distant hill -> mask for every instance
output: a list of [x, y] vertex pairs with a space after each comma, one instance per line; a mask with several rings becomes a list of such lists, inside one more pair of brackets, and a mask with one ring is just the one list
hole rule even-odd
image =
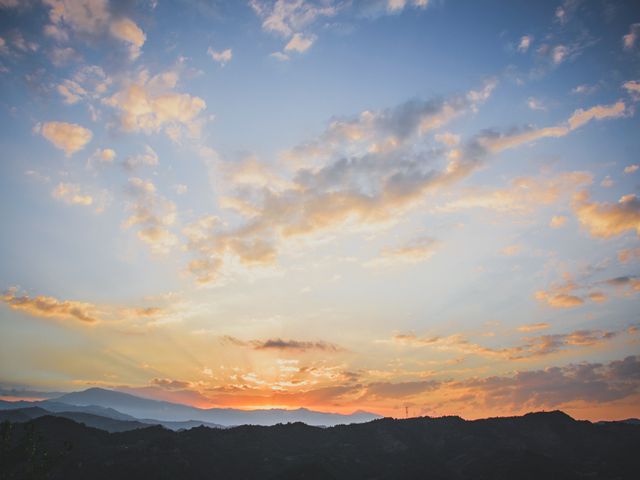
[[197, 480], [204, 479], [349, 479], [511, 480], [570, 479], [636, 480], [640, 468], [640, 457], [636, 454], [640, 440], [640, 426], [622, 423], [593, 424], [586, 421], [577, 421], [561, 412], [546, 412], [514, 417], [467, 421], [458, 417], [418, 418], [404, 420], [382, 419], [366, 423], [320, 428], [299, 423], [271, 426], [244, 426], [226, 429], [196, 428], [176, 433], [156, 426], [119, 433], [110, 433], [85, 426], [64, 418], [45, 416], [23, 423], [6, 424], [0, 428], [3, 452], [0, 456], [0, 470], [5, 478], [92, 479], [136, 479], [140, 478]]
[[53, 400], [54, 402], [79, 406], [96, 406], [113, 409], [139, 419], [152, 419], [173, 422], [195, 421], [206, 422], [224, 426], [234, 426], [246, 424], [261, 425], [274, 425], [278, 423], [295, 422], [302, 422], [309, 425], [324, 426], [365, 422], [381, 417], [378, 415], [366, 412], [356, 412], [350, 415], [312, 411], [304, 408], [293, 410], [278, 409], [260, 410], [246, 410], [215, 408], [204, 409], [163, 401], [147, 399], [121, 392], [99, 388], [91, 388], [86, 390], [67, 394]]
[[122, 432], [142, 428], [146, 428], [155, 424], [153, 423], [147, 423], [131, 420], [119, 420], [111, 418], [83, 412], [57, 412], [53, 413], [39, 407], [30, 407], [20, 409], [0, 410], [0, 422], [7, 420], [11, 422], [24, 422], [47, 415], [66, 418], [85, 425], [89, 427], [98, 428], [110, 432]]
[[640, 419], [636, 418], [629, 418], [627, 419], [620, 420], [614, 421], [604, 421], [596, 422], [600, 424], [617, 423], [624, 423], [629, 424], [640, 425]]
[[137, 420], [134, 416], [124, 414], [112, 408], [94, 405], [76, 405], [68, 403], [63, 403], [53, 400], [41, 400], [39, 401], [18, 401], [14, 402], [4, 401], [0, 401], [0, 410], [18, 409], [34, 407], [42, 408], [50, 412], [82, 412], [120, 420]]
[[180, 430], [203, 426], [214, 428], [225, 428], [220, 425], [213, 423], [193, 420], [187, 421], [166, 421], [154, 419], [137, 419], [129, 415], [123, 414], [113, 409], [95, 406], [78, 406], [48, 401], [31, 402], [21, 401], [19, 402], [1, 402], [0, 407], [0, 421], [23, 422], [46, 415], [67, 418], [92, 427], [112, 432], [126, 431], [139, 428], [144, 428], [155, 425], [159, 425], [172, 430]]

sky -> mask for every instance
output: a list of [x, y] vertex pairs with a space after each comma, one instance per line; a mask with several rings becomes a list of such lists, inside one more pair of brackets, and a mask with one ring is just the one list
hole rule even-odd
[[0, 267], [0, 398], [44, 398], [96, 386], [203, 407], [298, 408], [347, 413], [362, 409], [390, 416], [451, 415], [475, 418], [560, 409], [579, 419], [640, 418], [640, 113], [640, 6], [635, 1], [307, 0], [0, 0]]

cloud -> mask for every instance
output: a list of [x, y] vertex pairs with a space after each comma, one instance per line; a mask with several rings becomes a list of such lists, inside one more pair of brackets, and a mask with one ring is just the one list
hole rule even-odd
[[544, 138], [552, 137], [556, 138], [563, 137], [593, 120], [599, 120], [615, 118], [620, 118], [626, 114], [626, 107], [623, 101], [619, 101], [614, 104], [608, 105], [597, 105], [587, 110], [579, 109], [575, 111], [567, 121], [556, 126], [541, 128], [542, 129], [530, 128], [523, 131], [515, 131], [501, 135], [494, 132], [488, 132], [478, 137], [478, 143], [492, 152], [499, 152], [503, 150], [512, 148]]
[[600, 185], [605, 188], [609, 188], [613, 187], [615, 183], [612, 178], [608, 175], [600, 182]]
[[518, 254], [522, 251], [523, 247], [522, 245], [518, 244], [514, 244], [504, 247], [500, 252], [501, 254], [505, 256], [514, 256]]
[[592, 301], [598, 303], [602, 303], [607, 302], [608, 298], [604, 293], [600, 292], [593, 292], [588, 294], [588, 298]]
[[[250, 5], [255, 13], [262, 21], [262, 30], [278, 35], [287, 41], [285, 48], [287, 52], [294, 51], [301, 53], [307, 50], [318, 37], [309, 31], [317, 28], [318, 23], [322, 19], [333, 17], [340, 12], [345, 20], [355, 20], [363, 17], [371, 19], [384, 15], [394, 15], [403, 11], [406, 7], [411, 6], [417, 9], [424, 9], [429, 5], [429, 0], [375, 0], [363, 2], [344, 2], [336, 0], [250, 0]], [[282, 52], [275, 52], [269, 55], [281, 61], [290, 60], [289, 56]]]
[[128, 205], [128, 209], [131, 213], [123, 224], [124, 228], [138, 227], [137, 234], [138, 238], [149, 246], [154, 253], [165, 254], [178, 244], [178, 239], [170, 229], [176, 221], [177, 213], [175, 204], [157, 193], [155, 185], [150, 181], [135, 177], [129, 179], [128, 192], [132, 200]]
[[141, 48], [144, 44], [146, 40], [146, 36], [142, 30], [129, 18], [122, 18], [112, 22], [110, 26], [110, 31], [113, 36], [129, 44], [130, 58], [134, 60], [138, 58], [141, 53]]
[[115, 328], [121, 328], [127, 329], [140, 327], [139, 322], [146, 326], [159, 319], [168, 318], [171, 312], [170, 308], [156, 306], [140, 307], [134, 307], [114, 305], [100, 305], [90, 302], [70, 300], [61, 300], [53, 297], [40, 295], [34, 297], [24, 294], [20, 295], [15, 287], [0, 294], [0, 300], [13, 310], [19, 311], [35, 317], [63, 321], [73, 321], [83, 325], [95, 325], [99, 324], [103, 327], [109, 325]]
[[640, 292], [640, 277], [632, 276], [623, 276], [610, 279], [606, 281], [607, 284], [613, 287], [621, 289], [628, 289], [632, 292]]
[[61, 122], [47, 122], [37, 129], [42, 135], [56, 147], [64, 151], [67, 156], [71, 156], [74, 153], [84, 148], [85, 145], [90, 142], [93, 133], [88, 129], [76, 124]]
[[50, 7], [49, 16], [51, 24], [47, 26], [45, 32], [49, 35], [59, 40], [65, 40], [68, 36], [64, 28], [87, 35], [101, 35], [108, 32], [115, 38], [127, 44], [129, 48], [130, 59], [135, 59], [140, 55], [141, 49], [146, 40], [146, 36], [140, 27], [130, 18], [112, 14], [107, 0], [43, 0], [44, 4]]
[[621, 235], [629, 231], [635, 231], [640, 237], [640, 202], [634, 194], [623, 195], [617, 203], [591, 201], [587, 192], [582, 191], [575, 196], [573, 204], [573, 209], [581, 224], [586, 227], [591, 235], [595, 237], [608, 238]]
[[553, 228], [560, 228], [564, 226], [568, 220], [566, 216], [560, 215], [552, 216], [549, 226]]
[[91, 196], [81, 194], [79, 185], [75, 184], [59, 183], [52, 193], [53, 197], [59, 199], [63, 200], [67, 203], [77, 205], [83, 205], [88, 206], [92, 204], [93, 200]]
[[286, 61], [290, 60], [290, 57], [287, 55], [281, 52], [277, 51], [270, 54], [270, 57], [274, 58], [277, 60], [282, 61]]
[[433, 380], [415, 380], [417, 381], [395, 382], [377, 382], [371, 383], [366, 386], [365, 396], [369, 397], [386, 399], [393, 398], [403, 398], [413, 396], [434, 390], [440, 386], [441, 382]]
[[158, 132], [162, 130], [174, 141], [178, 141], [184, 132], [192, 137], [199, 137], [202, 120], [198, 116], [206, 107], [206, 103], [202, 98], [172, 91], [178, 80], [177, 72], [171, 71], [149, 78], [148, 71], [142, 71], [135, 80], [129, 82], [119, 91], [110, 97], [103, 99], [104, 104], [121, 112], [121, 127], [127, 131], [142, 131], [148, 134]]
[[354, 2], [348, 6], [353, 8], [353, 15], [356, 17], [363, 17], [373, 19], [383, 15], [397, 15], [409, 7], [412, 7], [416, 9], [423, 10], [427, 8], [429, 4], [429, 0], [371, 0], [364, 2]]
[[48, 5], [51, 9], [49, 13], [50, 19], [53, 24], [65, 24], [76, 30], [89, 33], [95, 32], [104, 28], [110, 18], [107, 0], [44, 0], [45, 5]]
[[551, 294], [545, 291], [538, 291], [535, 296], [537, 300], [546, 302], [550, 306], [556, 308], [570, 308], [580, 306], [584, 304], [584, 300], [581, 298], [573, 295], [561, 293], [555, 293]]
[[618, 252], [618, 260], [622, 263], [628, 263], [634, 260], [640, 260], [640, 247], [635, 248], [625, 249]]
[[629, 33], [624, 35], [622, 41], [623, 39], [623, 47], [627, 50], [631, 50], [635, 47], [637, 40], [640, 35], [640, 23], [635, 23], [630, 25], [629, 29]]
[[76, 61], [80, 61], [82, 57], [77, 51], [70, 47], [53, 47], [49, 52], [48, 56], [51, 62], [54, 66], [60, 67]]
[[497, 84], [494, 79], [485, 82], [479, 90], [471, 90], [462, 95], [454, 95], [448, 98], [436, 98], [428, 100], [413, 99], [391, 108], [375, 111], [366, 110], [355, 116], [334, 118], [324, 132], [317, 138], [303, 143], [286, 152], [285, 157], [290, 163], [309, 158], [331, 158], [334, 154], [351, 156], [396, 150], [441, 127], [462, 114], [475, 111], [490, 97]]
[[291, 340], [285, 340], [278, 338], [274, 339], [270, 339], [263, 341], [258, 341], [252, 344], [254, 349], [259, 350], [297, 350], [304, 351], [315, 350], [335, 352], [342, 349], [336, 345], [327, 342], [319, 341], [314, 342]]
[[525, 35], [523, 36], [522, 36], [518, 44], [517, 49], [519, 52], [523, 53], [527, 52], [531, 45], [533, 41], [533, 37], [530, 35]]
[[449, 147], [454, 147], [460, 143], [460, 135], [453, 134], [449, 132], [445, 132], [443, 133], [439, 133], [434, 136], [435, 140]]
[[[521, 214], [530, 213], [532, 209], [538, 208], [542, 205], [552, 205], [566, 199], [579, 188], [589, 185], [593, 182], [593, 176], [587, 172], [575, 171], [573, 172], [564, 172], [554, 175], [519, 177], [511, 180], [509, 187], [496, 189], [472, 188], [463, 190], [456, 199], [445, 204], [441, 209], [445, 211], [453, 211], [472, 208], [484, 208], [506, 213]], [[561, 226], [564, 217], [557, 217], [555, 226]]]
[[75, 183], [68, 183], [60, 182], [53, 190], [51, 194], [56, 200], [60, 200], [68, 205], [79, 205], [87, 207], [93, 206], [96, 213], [102, 213], [106, 207], [108, 200], [108, 195], [105, 191], [101, 192], [97, 198], [93, 195], [83, 190], [81, 186]]
[[[64, 103], [71, 105], [79, 102], [84, 101], [89, 103], [90, 108], [94, 108], [91, 102], [100, 98], [107, 90], [112, 83], [112, 79], [106, 75], [102, 68], [94, 65], [88, 65], [80, 68], [76, 71], [72, 78], [66, 79], [56, 86], [56, 90], [63, 98]], [[92, 114], [94, 121], [96, 120], [96, 115]]]
[[337, 8], [331, 4], [334, 2], [317, 3], [305, 0], [250, 0], [250, 4], [255, 13], [262, 19], [262, 27], [265, 31], [272, 32], [288, 37], [313, 23], [318, 19], [324, 17], [331, 17], [337, 13]]
[[550, 328], [550, 324], [542, 322], [542, 323], [529, 324], [518, 327], [518, 331], [525, 332], [531, 332], [535, 331], [544, 330]]
[[74, 104], [80, 101], [85, 94], [86, 96], [86, 91], [77, 83], [71, 80], [64, 80], [63, 83], [59, 84], [56, 88], [58, 92], [64, 99], [64, 103], [69, 104]]
[[514, 408], [518, 411], [552, 407], [577, 401], [582, 401], [592, 404], [605, 403], [625, 398], [638, 392], [640, 385], [640, 357], [630, 356], [622, 360], [613, 361], [605, 365], [597, 363], [586, 363], [574, 364], [562, 367], [550, 367], [543, 370], [522, 371], [510, 376], [495, 376], [461, 381], [450, 386], [474, 392], [486, 404], [499, 405], [503, 408]]
[[546, 303], [549, 306], [555, 308], [571, 308], [580, 306], [585, 303], [584, 299], [574, 293], [582, 288], [581, 286], [572, 281], [569, 275], [565, 273], [565, 281], [561, 283], [557, 283], [552, 285], [549, 290], [540, 290], [535, 293], [535, 298], [540, 302]]
[[599, 86], [597, 85], [592, 85], [582, 84], [573, 88], [571, 91], [572, 94], [587, 95], [589, 95], [593, 93], [598, 90]]
[[[319, 233], [348, 225], [372, 225], [386, 222], [423, 199], [427, 191], [449, 184], [467, 176], [477, 165], [477, 159], [471, 150], [468, 158], [447, 159], [443, 168], [440, 164], [438, 156], [430, 151], [416, 152], [413, 141], [466, 111], [471, 111], [488, 98], [495, 84], [489, 81], [482, 89], [448, 99], [408, 102], [398, 107], [377, 112], [364, 112], [357, 117], [334, 120], [320, 137], [291, 150], [287, 159], [304, 157], [306, 151], [315, 151], [329, 161], [321, 167], [298, 167], [291, 179], [263, 181], [272, 175], [252, 168], [242, 174], [251, 180], [238, 187], [234, 193], [225, 195], [225, 204], [239, 208], [246, 216], [245, 223], [226, 229], [219, 222], [212, 222], [204, 228], [195, 222], [192, 231], [196, 238], [189, 238], [188, 248], [199, 257], [193, 265], [201, 279], [218, 277], [202, 273], [205, 268], [219, 268], [221, 259], [229, 254], [236, 257], [244, 264], [268, 264], [275, 260], [280, 245], [291, 238]], [[370, 148], [381, 139], [395, 143], [392, 148]]]
[[20, 311], [35, 317], [47, 318], [61, 320], [72, 320], [90, 324], [98, 322], [99, 311], [95, 305], [88, 303], [68, 300], [62, 301], [52, 297], [44, 296], [30, 297], [25, 295], [17, 296], [15, 290], [10, 290], [3, 293], [0, 298], [8, 307], [14, 310]]
[[622, 85], [623, 87], [631, 97], [634, 101], [640, 101], [640, 82], [634, 80], [632, 81], [628, 81], [626, 82]]
[[569, 118], [568, 123], [570, 129], [574, 130], [595, 119], [599, 120], [611, 118], [619, 118], [625, 115], [625, 105], [623, 101], [619, 101], [611, 105], [598, 105], [586, 110], [579, 109], [575, 111], [573, 115]]
[[367, 266], [387, 266], [399, 264], [410, 264], [423, 262], [429, 259], [434, 255], [442, 243], [430, 237], [421, 237], [413, 240], [405, 245], [398, 247], [386, 247], [380, 252], [380, 256], [367, 263]]
[[316, 39], [315, 35], [304, 35], [296, 32], [285, 46], [284, 50], [287, 52], [296, 51], [294, 52], [302, 53], [309, 49], [312, 46]]
[[544, 111], [546, 110], [546, 106], [539, 100], [533, 97], [529, 97], [527, 101], [527, 103], [528, 107], [532, 110]]
[[223, 66], [230, 62], [233, 56], [232, 49], [228, 48], [220, 51], [215, 51], [212, 47], [208, 47], [207, 54], [210, 55], [213, 60]]
[[[447, 336], [419, 337], [413, 334], [399, 334], [392, 337], [392, 343], [416, 348], [430, 348], [442, 351], [450, 351], [463, 354], [492, 358], [499, 358], [507, 360], [523, 360], [545, 356], [569, 349], [589, 347], [600, 345], [611, 340], [622, 332], [594, 330], [579, 330], [564, 334], [550, 334], [523, 338], [521, 343], [510, 347], [494, 348], [488, 347], [469, 341], [464, 335], [456, 334]], [[548, 328], [547, 324], [541, 323], [522, 327], [518, 330], [525, 332], [531, 332]]]
[[263, 340], [254, 340], [244, 341], [230, 336], [226, 336], [222, 338], [223, 343], [229, 344], [234, 346], [249, 347], [255, 350], [294, 351], [312, 351], [339, 352], [343, 350], [340, 346], [324, 341], [304, 341], [288, 339], [274, 338]]
[[640, 165], [636, 164], [631, 164], [633, 165], [626, 166], [624, 169], [624, 173], [626, 174], [630, 174], [634, 173], [640, 169]]
[[557, 65], [563, 62], [567, 57], [569, 53], [569, 49], [563, 45], [558, 45], [553, 48], [551, 52], [551, 56], [553, 63]]
[[535, 298], [539, 301], [553, 308], [572, 308], [584, 305], [588, 300], [595, 303], [605, 303], [609, 298], [607, 294], [600, 290], [604, 287], [613, 287], [623, 291], [626, 296], [640, 291], [640, 280], [635, 277], [624, 276], [598, 282], [580, 284], [573, 281], [569, 275], [565, 273], [563, 282], [555, 283], [547, 290], [540, 290], [535, 293]]
[[63, 29], [53, 24], [49, 24], [44, 27], [43, 31], [45, 35], [61, 43], [67, 42], [69, 40], [69, 36], [67, 32]]
[[158, 386], [168, 390], [174, 390], [187, 389], [192, 386], [191, 382], [177, 380], [165, 378], [155, 378], [150, 381], [151, 385]]
[[98, 164], [111, 164], [115, 161], [116, 153], [112, 148], [105, 148], [103, 149], [97, 148], [87, 161], [87, 166], [92, 167]]
[[184, 184], [176, 184], [171, 188], [173, 188], [177, 195], [182, 195], [188, 192], [188, 186]]
[[128, 157], [123, 163], [123, 166], [128, 170], [133, 170], [140, 167], [147, 166], [157, 166], [159, 162], [159, 158], [157, 154], [149, 145], [145, 145], [145, 149], [144, 153]]

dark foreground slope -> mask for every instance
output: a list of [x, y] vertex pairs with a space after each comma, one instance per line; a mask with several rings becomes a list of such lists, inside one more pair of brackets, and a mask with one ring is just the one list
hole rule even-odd
[[559, 411], [518, 417], [467, 421], [454, 417], [400, 420], [384, 419], [371, 422], [323, 429], [298, 423], [268, 427], [246, 426], [223, 430], [200, 427], [179, 433], [155, 427], [120, 433], [111, 433], [87, 427], [64, 418], [45, 416], [28, 422], [3, 425], [0, 478], [101, 479], [149, 478], [168, 479], [518, 479], [636, 479], [640, 470], [640, 426], [614, 423], [601, 425], [575, 421]]

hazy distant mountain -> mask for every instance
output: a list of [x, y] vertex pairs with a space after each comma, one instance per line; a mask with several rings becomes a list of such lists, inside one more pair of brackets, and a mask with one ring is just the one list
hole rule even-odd
[[31, 407], [18, 409], [4, 410], [0, 410], [0, 422], [7, 420], [11, 422], [22, 423], [37, 418], [48, 415], [65, 418], [85, 425], [89, 427], [98, 428], [110, 432], [122, 432], [142, 428], [146, 428], [154, 425], [154, 423], [145, 423], [137, 421], [127, 420], [119, 420], [115, 419], [83, 412], [59, 412], [53, 413], [39, 407]]
[[404, 420], [382, 419], [366, 423], [324, 428], [313, 427], [299, 423], [267, 427], [245, 426], [227, 429], [197, 428], [179, 432], [153, 427], [112, 434], [84, 426], [63, 418], [44, 416], [25, 423], [15, 423], [11, 429], [4, 428], [0, 469], [6, 478], [91, 479], [137, 479], [141, 478], [198, 480], [203, 479], [348, 479], [513, 480], [568, 479], [629, 480], [638, 478], [640, 463], [637, 449], [640, 444], [640, 426], [615, 422], [604, 424], [576, 421], [561, 412], [547, 412], [516, 417], [466, 421], [458, 417], [418, 418]]
[[132, 416], [124, 414], [112, 408], [94, 405], [88, 405], [80, 406], [67, 403], [63, 403], [52, 400], [28, 401], [20, 401], [12, 402], [0, 400], [0, 410], [20, 409], [24, 408], [37, 407], [43, 408], [49, 412], [83, 412], [124, 421], [129, 420], [139, 420]]
[[96, 406], [110, 408], [139, 419], [153, 419], [165, 421], [196, 421], [207, 422], [225, 426], [232, 426], [245, 424], [262, 425], [274, 425], [278, 423], [295, 422], [302, 422], [309, 425], [328, 426], [342, 424], [366, 422], [381, 417], [367, 412], [356, 412], [350, 415], [318, 412], [302, 408], [294, 410], [277, 409], [248, 411], [235, 409], [224, 409], [218, 408], [204, 409], [173, 403], [142, 398], [130, 394], [99, 388], [91, 388], [80, 392], [75, 392], [64, 395], [54, 400], [54, 402], [79, 406]]
[[26, 401], [12, 402], [2, 401], [0, 405], [0, 421], [8, 420], [14, 422], [23, 422], [46, 415], [68, 418], [95, 428], [100, 428], [111, 432], [124, 431], [158, 425], [173, 430], [180, 430], [203, 426], [214, 428], [224, 428], [224, 426], [209, 422], [192, 420], [186, 421], [168, 421], [153, 419], [137, 419], [129, 415], [123, 414], [113, 409], [95, 406], [79, 406], [54, 402], [43, 401], [31, 402]]

